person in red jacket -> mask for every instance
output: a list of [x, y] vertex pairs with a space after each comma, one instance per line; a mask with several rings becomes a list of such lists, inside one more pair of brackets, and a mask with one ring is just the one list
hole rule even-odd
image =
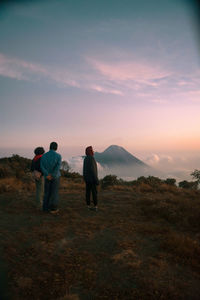
[[40, 165], [40, 161], [42, 156], [45, 152], [44, 148], [42, 147], [37, 147], [34, 151], [35, 156], [34, 157], [31, 164], [31, 171], [33, 172], [33, 176], [35, 181], [36, 189], [36, 205], [39, 207], [41, 207], [43, 199], [44, 189], [44, 180], [42, 171]]
[[84, 160], [83, 167], [83, 177], [86, 184], [86, 203], [89, 209], [91, 209], [90, 202], [90, 198], [92, 192], [93, 201], [94, 205], [94, 210], [98, 210], [97, 206], [98, 202], [97, 197], [97, 186], [99, 183], [98, 177], [97, 166], [96, 162], [94, 158], [94, 152], [92, 146], [90, 146], [86, 148], [85, 152], [86, 156]]

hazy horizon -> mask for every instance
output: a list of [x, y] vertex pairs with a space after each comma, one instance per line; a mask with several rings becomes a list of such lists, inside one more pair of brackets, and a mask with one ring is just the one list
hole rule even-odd
[[[125, 149], [130, 153], [137, 158], [141, 160], [155, 170], [145, 176], [151, 175], [157, 176], [163, 179], [169, 178], [171, 177], [176, 178], [177, 181], [186, 180], [192, 180], [191, 174], [195, 169], [199, 169], [200, 161], [200, 153], [196, 151], [191, 153], [185, 152], [168, 152], [163, 153], [157, 152], [135, 152]], [[85, 153], [85, 147], [82, 147], [82, 152], [77, 148], [72, 149], [69, 147], [59, 147], [58, 152], [62, 154], [62, 159], [68, 162], [72, 171], [78, 172], [82, 175], [83, 162], [82, 157]], [[101, 178], [109, 174], [117, 175], [120, 178], [127, 180], [132, 180], [142, 175], [141, 170], [139, 170], [135, 167], [123, 167], [125, 168], [118, 167], [108, 168], [102, 166], [98, 163], [98, 167], [99, 177]], [[33, 149], [29, 148], [24, 149], [4, 148], [5, 149], [0, 148], [0, 158], [9, 157], [15, 154], [32, 159], [34, 156]], [[103, 152], [107, 147], [103, 149], [95, 149], [96, 152]], [[44, 149], [48, 152], [48, 147]]]

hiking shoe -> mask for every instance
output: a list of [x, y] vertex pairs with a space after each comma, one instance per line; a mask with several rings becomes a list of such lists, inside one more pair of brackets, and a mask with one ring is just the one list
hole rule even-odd
[[59, 209], [54, 209], [56, 210], [50, 210], [50, 213], [53, 214], [57, 214], [59, 211]]
[[88, 210], [91, 210], [91, 206], [87, 206]]

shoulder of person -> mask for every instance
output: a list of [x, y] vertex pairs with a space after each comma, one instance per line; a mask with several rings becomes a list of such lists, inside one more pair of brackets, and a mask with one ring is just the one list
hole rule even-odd
[[62, 158], [61, 154], [60, 154], [56, 152], [55, 152], [57, 156], [61, 159]]
[[47, 152], [45, 153], [44, 153], [40, 159], [42, 160], [43, 159], [46, 157], [48, 152]]
[[87, 155], [88, 159], [87, 158], [88, 162], [92, 163], [93, 159], [93, 156], [88, 156]]

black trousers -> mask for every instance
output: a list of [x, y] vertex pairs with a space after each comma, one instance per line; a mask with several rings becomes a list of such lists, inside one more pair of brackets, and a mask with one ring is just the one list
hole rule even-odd
[[87, 183], [86, 181], [86, 201], [87, 205], [90, 205], [90, 199], [91, 193], [92, 195], [94, 206], [97, 206], [98, 201], [97, 200], [97, 188], [96, 184], [92, 183]]

